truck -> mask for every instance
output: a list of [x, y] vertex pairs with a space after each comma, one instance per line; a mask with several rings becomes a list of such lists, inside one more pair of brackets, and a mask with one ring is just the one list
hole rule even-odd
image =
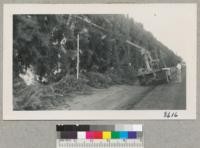
[[144, 59], [145, 67], [139, 68], [138, 70], [137, 77], [139, 81], [140, 85], [154, 85], [164, 83], [169, 83], [171, 79], [171, 74], [170, 69], [169, 67], [165, 67], [167, 66], [160, 61], [163, 59], [153, 59], [149, 50], [146, 49], [128, 40], [126, 40], [126, 43], [138, 49], [141, 54], [143, 59]]

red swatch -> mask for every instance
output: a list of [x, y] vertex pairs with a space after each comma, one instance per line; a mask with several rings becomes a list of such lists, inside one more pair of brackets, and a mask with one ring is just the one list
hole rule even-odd
[[102, 132], [100, 131], [95, 131], [97, 132], [93, 132], [93, 135], [94, 139], [102, 139]]

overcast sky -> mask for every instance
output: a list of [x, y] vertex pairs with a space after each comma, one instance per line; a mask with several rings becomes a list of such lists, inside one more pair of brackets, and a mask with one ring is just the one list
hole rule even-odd
[[151, 32], [154, 36], [155, 37], [173, 51], [184, 59], [187, 55], [188, 51], [196, 49], [196, 5], [194, 4], [148, 4], [144, 5], [138, 5], [132, 9], [130, 13], [129, 14], [130, 17], [133, 17], [135, 21], [142, 23], [145, 29]]

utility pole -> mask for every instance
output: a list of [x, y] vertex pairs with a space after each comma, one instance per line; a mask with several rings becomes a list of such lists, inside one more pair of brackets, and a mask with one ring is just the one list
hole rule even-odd
[[79, 52], [79, 32], [77, 35], [77, 63], [76, 67], [77, 73], [77, 81], [79, 78], [79, 65], [80, 61]]

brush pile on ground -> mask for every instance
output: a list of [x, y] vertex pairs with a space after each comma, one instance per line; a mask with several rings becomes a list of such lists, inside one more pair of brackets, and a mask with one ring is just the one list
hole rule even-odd
[[64, 77], [59, 81], [55, 83], [46, 85], [38, 83], [33, 85], [27, 86], [22, 79], [15, 80], [14, 87], [13, 85], [14, 95], [14, 109], [17, 110], [37, 110], [56, 109], [56, 106], [65, 102], [65, 98], [63, 97], [73, 92], [77, 91], [80, 93], [84, 93], [89, 88], [86, 83], [87, 81], [81, 75], [78, 81], [75, 76], [69, 75], [67, 75]]
[[[127, 76], [123, 78], [123, 75], [120, 76], [120, 72], [118, 71], [112, 70], [110, 71], [109, 71], [104, 74], [96, 72], [90, 72], [83, 74], [85, 75], [81, 74], [80, 73], [78, 81], [75, 75], [70, 75], [68, 74], [62, 78], [62, 79], [57, 82], [45, 85], [40, 83], [36, 83], [33, 85], [26, 85], [24, 81], [20, 78], [15, 79], [13, 84], [14, 104], [14, 109], [17, 110], [39, 110], [54, 109], [58, 109], [55, 107], [60, 105], [58, 104], [62, 104], [65, 103], [66, 99], [67, 96], [73, 93], [84, 94], [93, 91], [90, 89], [95, 88], [107, 88], [112, 85], [117, 84], [127, 83], [133, 81], [128, 77]], [[129, 82], [128, 80], [127, 78], [129, 78]]]

